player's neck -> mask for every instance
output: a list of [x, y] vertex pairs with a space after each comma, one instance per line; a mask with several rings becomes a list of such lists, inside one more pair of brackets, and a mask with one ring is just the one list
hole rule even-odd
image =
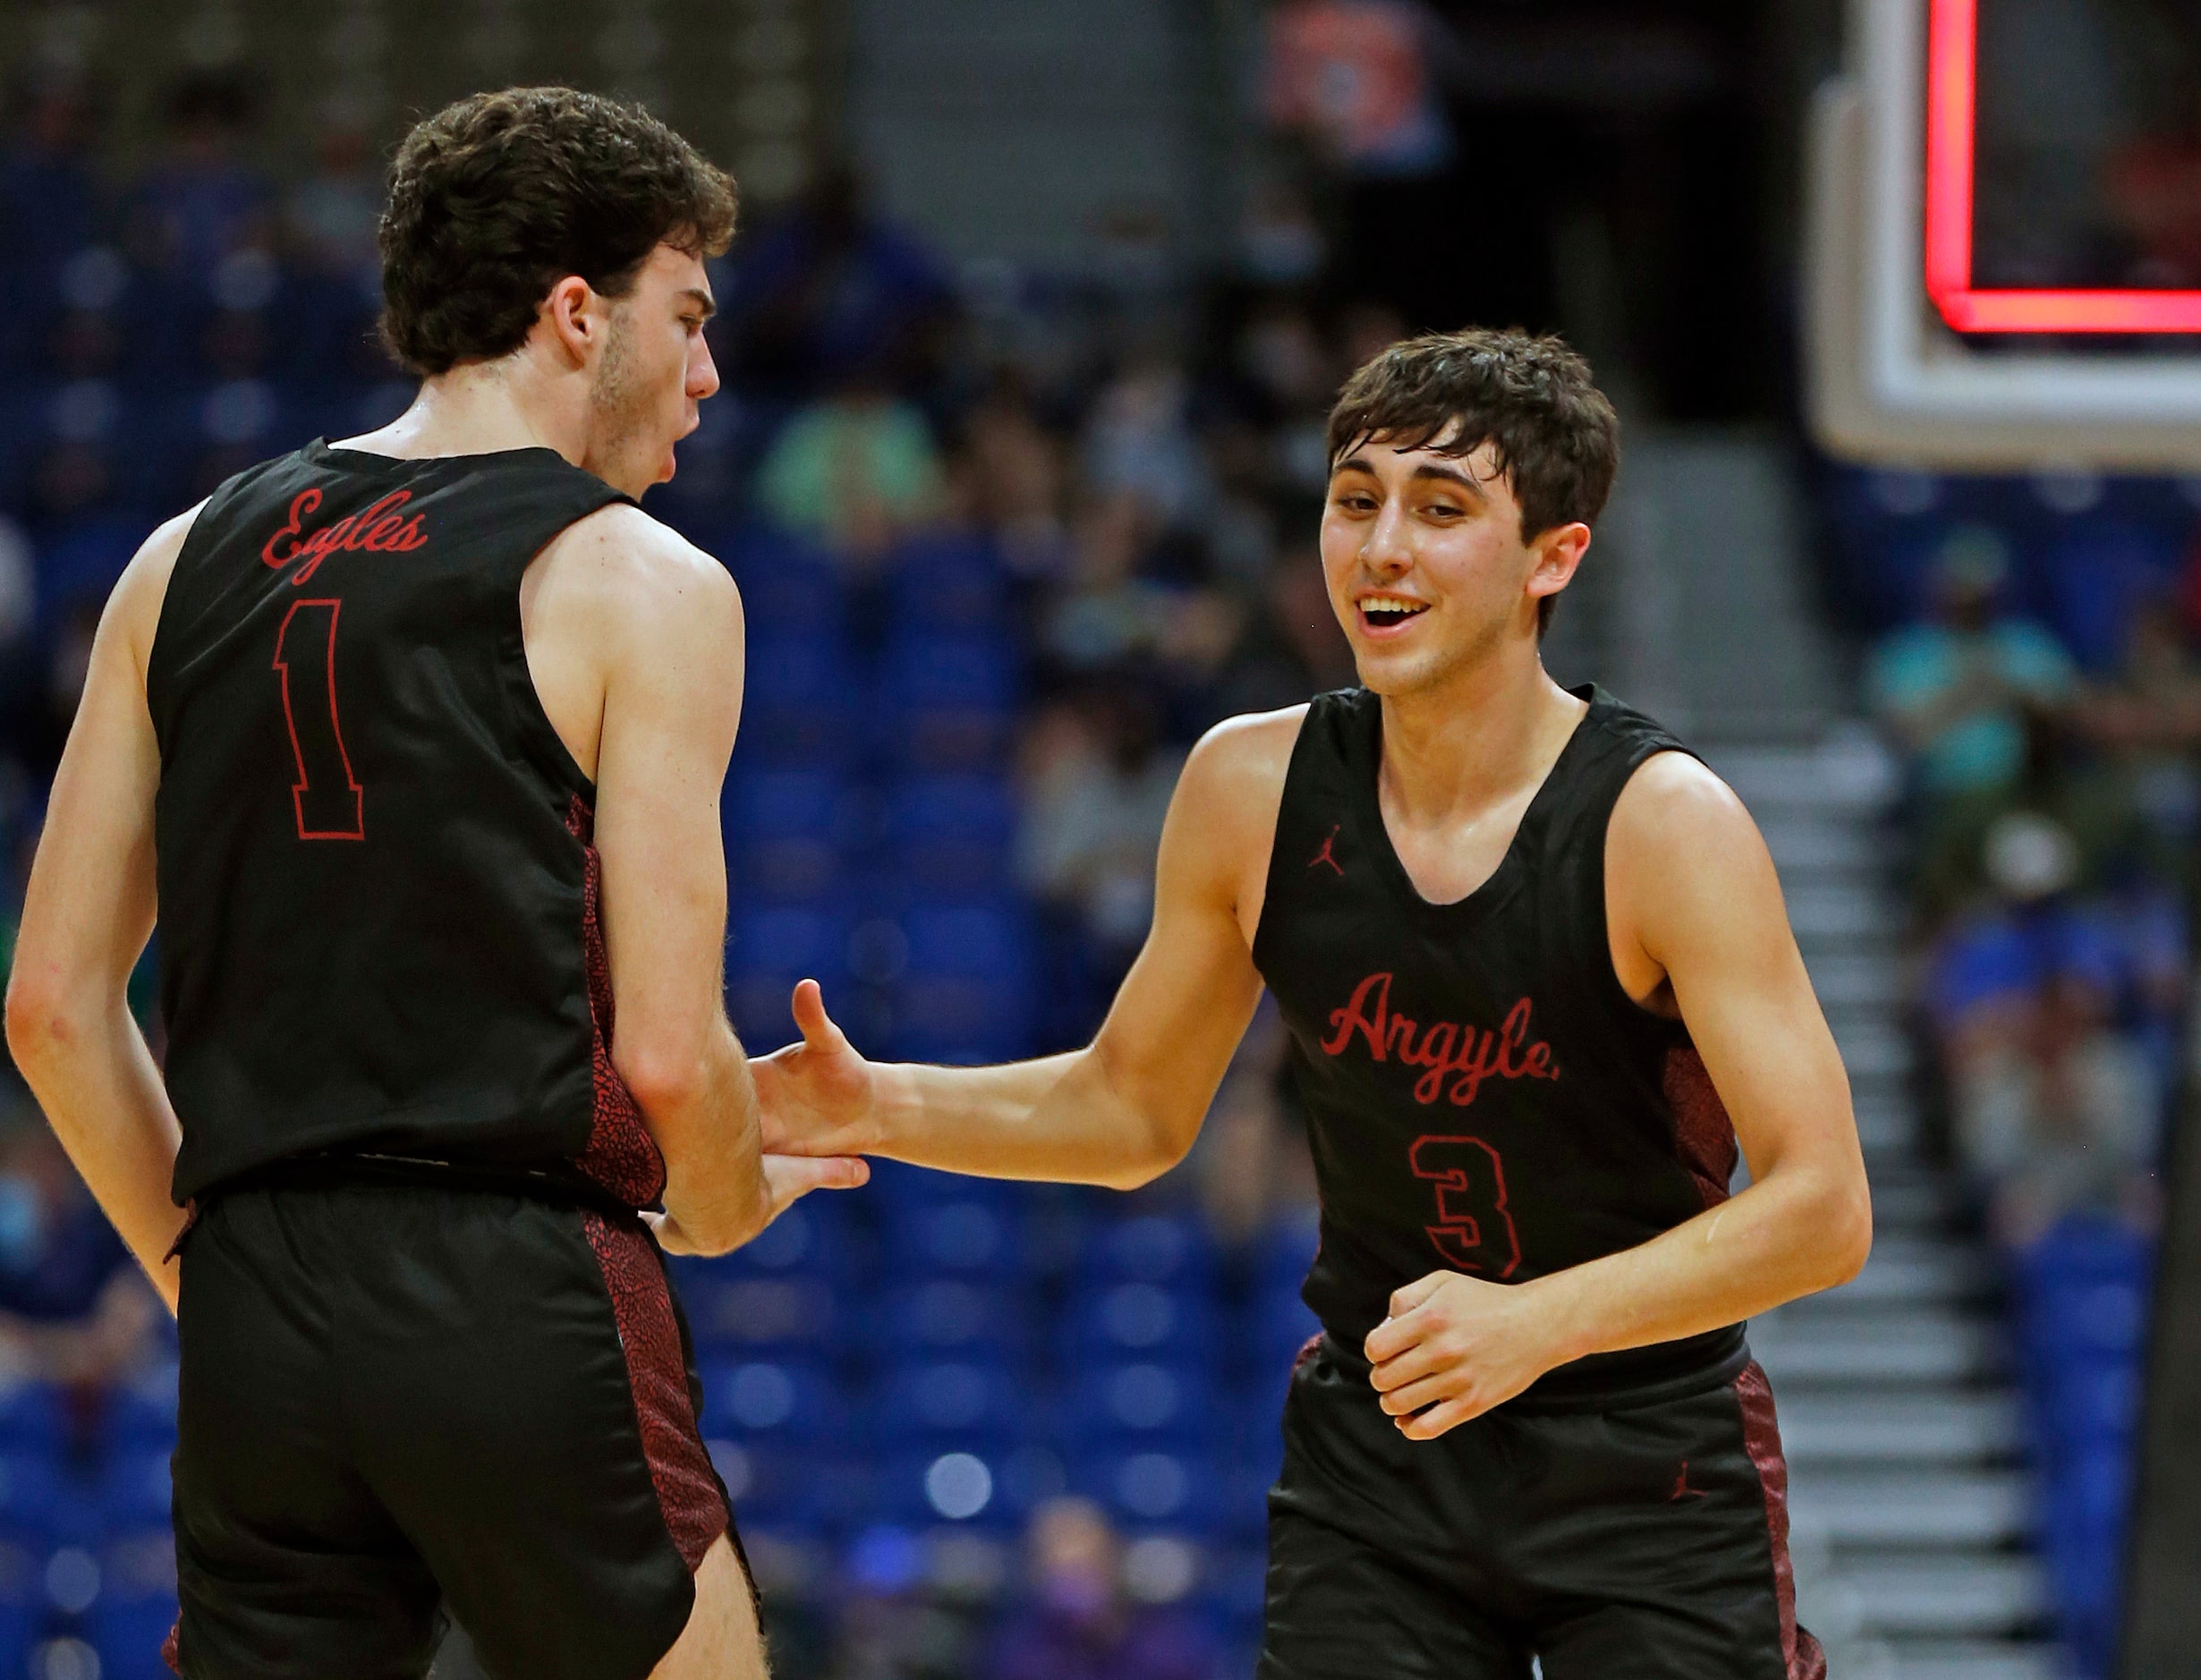
[[584, 380], [540, 366], [531, 346], [493, 361], [465, 363], [424, 381], [412, 403], [396, 420], [374, 431], [345, 441], [341, 446], [406, 459], [474, 454], [533, 447], [549, 447], [577, 466], [582, 462], [589, 440], [590, 411]]
[[1586, 708], [1548, 677], [1533, 644], [1524, 649], [1507, 648], [1424, 690], [1382, 698], [1382, 751], [1380, 772], [1386, 806], [1418, 826], [1475, 814], [1508, 801], [1546, 776]]

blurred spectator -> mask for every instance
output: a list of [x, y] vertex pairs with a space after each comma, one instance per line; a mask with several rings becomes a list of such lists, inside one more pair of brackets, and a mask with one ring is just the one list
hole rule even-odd
[[17, 1090], [0, 1107], [0, 1378], [89, 1385], [126, 1377], [146, 1359], [160, 1308], [126, 1250], [74, 1173], [58, 1142], [26, 1096]]
[[1182, 753], [1162, 743], [1160, 709], [1146, 685], [1119, 679], [1092, 685], [1079, 707], [1052, 714], [1033, 731], [1018, 850], [1020, 879], [1029, 891], [1068, 912], [1092, 951], [1095, 984], [1109, 996], [1143, 941], [1151, 921], [1155, 863], [1162, 827], [1183, 761]]
[[[1071, 573], [1043, 607], [1039, 626], [1040, 650], [1056, 669], [1075, 678], [1143, 664], [1179, 698], [1213, 680], [1240, 633], [1240, 615], [1228, 595], [1206, 587], [1199, 575], [1200, 549], [1186, 540], [1161, 541], [1151, 505], [1129, 493], [1087, 497], [1072, 526]], [[1179, 577], [1166, 582], [1153, 574], [1164, 571], [1174, 555]]]
[[1316, 1205], [1317, 1192], [1304, 1119], [1284, 1067], [1287, 1039], [1272, 998], [1265, 994], [1205, 1121], [1188, 1163], [1196, 1176], [1201, 1209], [1220, 1243], [1242, 1250], [1294, 1214], [1310, 1214]]
[[1191, 428], [1189, 382], [1181, 366], [1165, 356], [1139, 361], [1109, 383], [1094, 401], [1081, 446], [1083, 472], [1088, 487], [1100, 497], [1127, 497], [1137, 503], [1160, 529], [1194, 521], [1207, 493], [1202, 456]]
[[838, 1637], [826, 1673], [829, 1680], [960, 1680], [972, 1672], [974, 1642], [972, 1607], [957, 1601], [958, 1595], [937, 1590], [939, 1548], [931, 1557], [918, 1538], [899, 1528], [880, 1525], [859, 1536], [848, 1553], [846, 1587], [838, 1608]]
[[2026, 755], [2023, 713], [2027, 705], [2053, 708], [2072, 699], [2076, 680], [2071, 660], [2045, 628], [1997, 609], [2010, 564], [2006, 547], [1994, 532], [1969, 526], [1953, 532], [1935, 558], [1933, 582], [1935, 620], [1895, 631], [1874, 652], [1866, 682], [1874, 706], [1914, 757], [1919, 789], [1930, 801], [2005, 786], [2018, 776]]
[[15, 134], [0, 165], [0, 263], [39, 270], [91, 242], [99, 202], [87, 154], [93, 115], [87, 89], [77, 78], [50, 73], [32, 79], [18, 94]]
[[241, 250], [268, 247], [274, 235], [275, 192], [269, 180], [239, 156], [259, 113], [254, 81], [240, 69], [196, 72], [178, 82], [168, 95], [165, 109], [166, 154], [140, 182], [129, 205], [128, 235], [149, 267], [195, 276], [209, 276], [225, 258]]
[[1217, 1656], [1201, 1631], [1177, 1615], [1133, 1602], [1126, 1591], [1125, 1559], [1118, 1538], [1099, 1508], [1083, 1500], [1065, 1498], [1048, 1502], [1033, 1516], [1029, 1539], [1033, 1605], [1008, 1621], [982, 1670], [985, 1680], [1215, 1680]]
[[2201, 774], [2197, 774], [2196, 753], [2201, 747], [2201, 662], [2189, 644], [2176, 603], [2158, 596], [2139, 602], [2129, 624], [2124, 663], [2115, 679], [2087, 694], [2078, 714], [2085, 733], [2112, 753], [2123, 768], [2137, 805], [2166, 849], [2187, 856], [2187, 868], [2171, 870], [2171, 877], [2193, 887], [2191, 847], [2201, 825]]
[[719, 290], [719, 332], [727, 377], [784, 397], [803, 397], [860, 372], [885, 379], [895, 389], [914, 393], [926, 386], [953, 308], [953, 293], [936, 259], [915, 239], [871, 215], [857, 173], [845, 164], [822, 171], [809, 191], [778, 217], [745, 235], [736, 246], [732, 271]]
[[1320, 509], [1305, 508], [1286, 513], [1287, 544], [1270, 571], [1262, 598], [1247, 619], [1220, 675], [1215, 708], [1222, 715], [1274, 709], [1298, 703], [1316, 693], [1355, 685], [1356, 675], [1350, 647], [1330, 606], [1316, 539]]
[[1435, 13], [1418, 0], [1290, 0], [1270, 13], [1263, 98], [1269, 122], [1279, 131], [1305, 132], [1338, 164], [1355, 175], [1415, 178], [1434, 174], [1451, 159], [1454, 141], [1432, 67], [1446, 62], [1456, 44]]
[[2137, 1042], [2113, 1031], [2108, 989], [2081, 973], [2067, 970], [2049, 973], [2035, 990], [2010, 994], [1969, 1013], [1950, 1041], [1950, 1067], [1958, 1136], [1965, 1161], [1988, 1191], [1991, 1225], [2004, 1243], [2017, 1248], [2034, 1241], [2071, 1213], [2106, 1215], [2152, 1230], [2159, 1209], [2156, 1180], [2163, 1094], [2148, 1058]]
[[373, 149], [366, 124], [348, 106], [331, 101], [316, 124], [313, 170], [291, 188], [285, 201], [285, 222], [291, 247], [309, 266], [327, 273], [350, 273], [377, 260], [376, 233], [383, 200], [383, 181], [373, 162]]
[[993, 532], [1005, 563], [1021, 577], [1044, 577], [1058, 574], [1067, 564], [1067, 539], [1063, 522], [1067, 472], [1061, 445], [1041, 425], [1027, 397], [1014, 381], [1001, 379], [966, 419], [964, 453], [968, 471], [973, 515]]
[[769, 450], [759, 471], [757, 495], [764, 509], [786, 530], [820, 539], [848, 566], [860, 572], [872, 567], [903, 534], [942, 511], [943, 479], [939, 454], [924, 416], [877, 378], [859, 377], [844, 381], [834, 395], [803, 410], [790, 421]]
[[[1927, 929], [2013, 891], [2027, 898], [2064, 892], [2094, 893], [2163, 861], [2150, 848], [2125, 776], [2083, 751], [2056, 715], [2025, 709], [2018, 717], [2022, 757], [2016, 775], [2009, 784], [1959, 792], [1931, 809], [1921, 827], [1918, 864], [1913, 877], [1914, 902]], [[2053, 836], [2056, 879], [2046, 885], [2030, 885], [2026, 871], [2038, 872], [2027, 836]]]

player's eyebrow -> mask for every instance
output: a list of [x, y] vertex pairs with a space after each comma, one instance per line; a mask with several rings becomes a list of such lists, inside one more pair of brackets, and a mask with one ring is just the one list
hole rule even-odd
[[[1457, 486], [1479, 502], [1488, 500], [1488, 494], [1481, 483], [1470, 474], [1457, 469], [1425, 462], [1415, 468], [1409, 477], [1417, 479], [1434, 479]], [[1338, 462], [1332, 469], [1332, 476], [1349, 471], [1356, 471], [1372, 478], [1379, 477], [1374, 468], [1357, 454]]]
[[1457, 469], [1425, 463], [1415, 468], [1410, 476], [1417, 479], [1435, 479], [1457, 486], [1479, 501], [1488, 500], [1488, 495], [1483, 485], [1470, 474]]
[[715, 314], [715, 301], [709, 293], [698, 288], [685, 288], [679, 295], [684, 299], [693, 302], [706, 320]]

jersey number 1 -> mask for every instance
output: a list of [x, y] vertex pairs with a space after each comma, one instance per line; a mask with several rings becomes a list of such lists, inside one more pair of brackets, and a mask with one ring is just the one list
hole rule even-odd
[[1457, 1136], [1423, 1136], [1413, 1143], [1409, 1158], [1415, 1176], [1434, 1182], [1438, 1222], [1424, 1228], [1435, 1247], [1449, 1265], [1458, 1270], [1500, 1279], [1509, 1277], [1521, 1262], [1518, 1235], [1508, 1208], [1503, 1167], [1500, 1152], [1481, 1139]]
[[297, 770], [292, 793], [301, 840], [363, 839], [363, 793], [352, 770], [341, 735], [335, 684], [336, 634], [341, 602], [336, 599], [299, 599], [292, 605], [279, 629], [272, 667], [279, 674], [283, 705]]

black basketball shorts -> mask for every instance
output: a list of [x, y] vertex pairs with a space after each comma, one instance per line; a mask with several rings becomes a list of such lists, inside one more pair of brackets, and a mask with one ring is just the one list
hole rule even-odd
[[693, 1569], [731, 1523], [728, 1501], [701, 1441], [688, 1336], [650, 1235], [636, 1218], [474, 1188], [363, 1183], [236, 1189], [211, 1201], [182, 1248], [180, 1418], [173, 1494], [182, 1612], [170, 1658], [188, 1680], [415, 1680], [426, 1671], [448, 1606], [496, 1680], [642, 1680], [683, 1632], [694, 1600]]
[[1534, 1658], [1546, 1680], [1825, 1680], [1825, 1660], [1814, 1638], [1797, 1625], [1787, 1543], [1786, 1472], [1764, 1376], [1755, 1364], [1576, 1407], [1507, 1405], [1425, 1443], [1406, 1440], [1380, 1407], [1365, 1365], [1323, 1339], [1301, 1356], [1286, 1407], [1284, 1472], [1271, 1496], [1266, 1626], [1257, 1680], [1528, 1680]]

